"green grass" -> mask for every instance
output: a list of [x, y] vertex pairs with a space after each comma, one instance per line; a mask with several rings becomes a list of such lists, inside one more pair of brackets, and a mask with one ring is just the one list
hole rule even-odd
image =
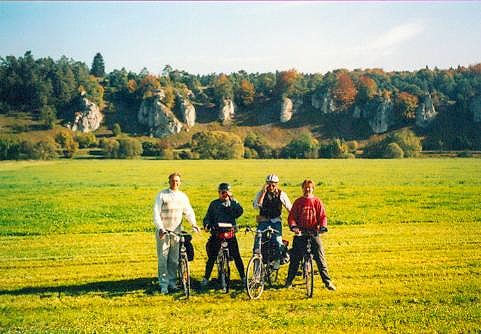
[[[481, 328], [481, 216], [481, 159], [421, 159], [417, 160], [207, 161], [110, 161], [0, 162], [0, 332], [209, 332], [273, 332], [300, 331], [308, 333], [321, 332], [480, 332]], [[195, 292], [189, 301], [183, 300], [179, 294], [162, 296], [156, 286], [156, 258], [151, 209], [156, 193], [167, 186], [167, 174], [178, 169], [183, 175], [182, 189], [188, 194], [200, 223], [210, 201], [216, 196], [216, 185], [223, 181], [231, 182], [235, 194], [245, 209], [240, 225], [252, 225], [256, 212], [251, 208], [250, 201], [268, 173], [275, 172], [281, 177], [281, 186], [293, 200], [300, 195], [300, 184], [305, 177], [312, 177], [317, 184], [316, 193], [326, 204], [330, 226], [329, 233], [323, 237], [331, 275], [338, 289], [335, 293], [323, 289], [320, 279], [316, 277], [314, 298], [306, 299], [299, 279], [293, 289], [282, 289], [280, 285], [265, 291], [260, 300], [250, 301], [240, 286], [237, 273], [233, 265], [234, 290], [226, 296], [212, 287], [206, 291], [196, 289], [204, 271], [206, 232], [194, 237], [196, 259], [191, 263]], [[251, 252], [252, 236], [239, 233], [240, 248], [246, 264]], [[279, 281], [284, 282], [287, 266], [282, 266]]]

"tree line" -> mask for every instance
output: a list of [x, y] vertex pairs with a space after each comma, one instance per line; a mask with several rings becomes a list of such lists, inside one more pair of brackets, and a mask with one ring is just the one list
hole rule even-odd
[[355, 106], [363, 107], [379, 99], [390, 99], [393, 103], [397, 127], [412, 126], [415, 121], [415, 111], [426, 92], [431, 95], [434, 105], [440, 112], [439, 119], [426, 131], [427, 139], [423, 146], [434, 149], [481, 149], [479, 125], [473, 124], [470, 106], [475, 97], [481, 95], [481, 64], [446, 69], [426, 68], [411, 72], [407, 71], [386, 72], [381, 69], [359, 69], [353, 70], [339, 69], [325, 73], [301, 73], [295, 69], [263, 73], [248, 73], [242, 70], [232, 73], [191, 74], [167, 65], [157, 74], [149, 73], [145, 68], [138, 73], [121, 68], [106, 74], [104, 60], [100, 53], [96, 54], [90, 67], [86, 64], [63, 56], [58, 61], [48, 57], [36, 59], [29, 50], [21, 57], [8, 56], [0, 58], [0, 113], [6, 114], [14, 112], [29, 113], [36, 116], [48, 127], [52, 128], [59, 119], [64, 120], [71, 119], [82, 93], [104, 111], [109, 127], [118, 122], [124, 131], [142, 133], [143, 128], [137, 122], [137, 111], [142, 101], [151, 98], [155, 90], [162, 89], [165, 93], [165, 105], [175, 112], [179, 107], [178, 95], [190, 99], [199, 111], [214, 112], [224, 98], [232, 98], [238, 107], [238, 113], [250, 112], [260, 116], [285, 97], [302, 101], [309, 107], [312, 96], [329, 96], [333, 101], [335, 113], [340, 114], [352, 111]]

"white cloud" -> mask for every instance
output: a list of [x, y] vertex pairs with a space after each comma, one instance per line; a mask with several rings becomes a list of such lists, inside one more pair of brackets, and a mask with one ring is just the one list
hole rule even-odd
[[418, 23], [407, 23], [395, 27], [382, 34], [376, 39], [372, 43], [368, 44], [366, 48], [376, 51], [377, 50], [392, 49], [414, 38], [423, 32], [425, 28], [422, 24]]

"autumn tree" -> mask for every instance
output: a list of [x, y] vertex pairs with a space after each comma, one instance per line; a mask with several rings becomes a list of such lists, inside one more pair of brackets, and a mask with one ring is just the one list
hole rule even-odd
[[363, 104], [364, 104], [375, 96], [377, 92], [378, 88], [376, 82], [371, 78], [368, 76], [364, 75], [359, 78], [358, 89], [357, 99], [358, 103]]
[[240, 83], [239, 92], [239, 99], [244, 106], [246, 106], [251, 105], [254, 101], [255, 93], [255, 89], [253, 84], [249, 81], [245, 79], [242, 79]]
[[337, 81], [336, 86], [333, 91], [333, 96], [338, 106], [345, 109], [349, 108], [354, 102], [357, 94], [357, 90], [350, 76], [347, 72], [340, 72], [337, 77]]
[[395, 109], [400, 119], [405, 121], [409, 121], [415, 119], [415, 115], [416, 109], [418, 105], [418, 97], [414, 95], [410, 94], [406, 92], [401, 92], [396, 95], [394, 103]]
[[282, 71], [277, 73], [277, 77], [275, 91], [277, 96], [281, 97], [290, 96], [295, 92], [295, 83], [299, 80], [300, 76], [299, 72], [295, 69], [291, 69], [287, 71]]
[[225, 98], [233, 98], [233, 87], [232, 83], [227, 75], [223, 73], [221, 73], [215, 80], [213, 86], [214, 91], [214, 95], [218, 103], [224, 99]]

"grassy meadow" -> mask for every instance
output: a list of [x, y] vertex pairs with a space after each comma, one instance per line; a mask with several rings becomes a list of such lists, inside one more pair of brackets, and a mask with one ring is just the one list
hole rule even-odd
[[[481, 331], [481, 159], [406, 159], [402, 160], [251, 160], [229, 161], [82, 160], [43, 162], [0, 162], [0, 332], [146, 332], [179, 333], [195, 332], [266, 333], [300, 331], [307, 333], [328, 332], [435, 332], [452, 333]], [[184, 300], [180, 294], [161, 295], [156, 285], [157, 264], [151, 211], [154, 198], [158, 191], [167, 187], [167, 175], [177, 170], [183, 174], [181, 189], [188, 194], [200, 225], [210, 201], [217, 197], [216, 188], [219, 182], [231, 182], [236, 197], [244, 207], [245, 212], [238, 222], [240, 226], [253, 225], [255, 214], [250, 201], [262, 185], [265, 175], [274, 172], [281, 177], [280, 187], [287, 192], [292, 201], [301, 195], [300, 184], [304, 178], [312, 178], [317, 184], [315, 193], [326, 203], [330, 231], [323, 236], [331, 275], [338, 291], [331, 292], [323, 288], [320, 278], [316, 277], [314, 297], [306, 300], [299, 278], [292, 289], [282, 289], [288, 266], [281, 267], [279, 285], [265, 291], [260, 300], [250, 301], [240, 286], [239, 277], [233, 265], [234, 290], [224, 295], [213, 286], [203, 291], [198, 286], [203, 274], [206, 257], [204, 246], [208, 236], [205, 232], [194, 236], [195, 260], [191, 263], [194, 291], [190, 300]], [[245, 265], [251, 255], [252, 235], [241, 232], [238, 236]], [[285, 238], [293, 239], [285, 228]]]

